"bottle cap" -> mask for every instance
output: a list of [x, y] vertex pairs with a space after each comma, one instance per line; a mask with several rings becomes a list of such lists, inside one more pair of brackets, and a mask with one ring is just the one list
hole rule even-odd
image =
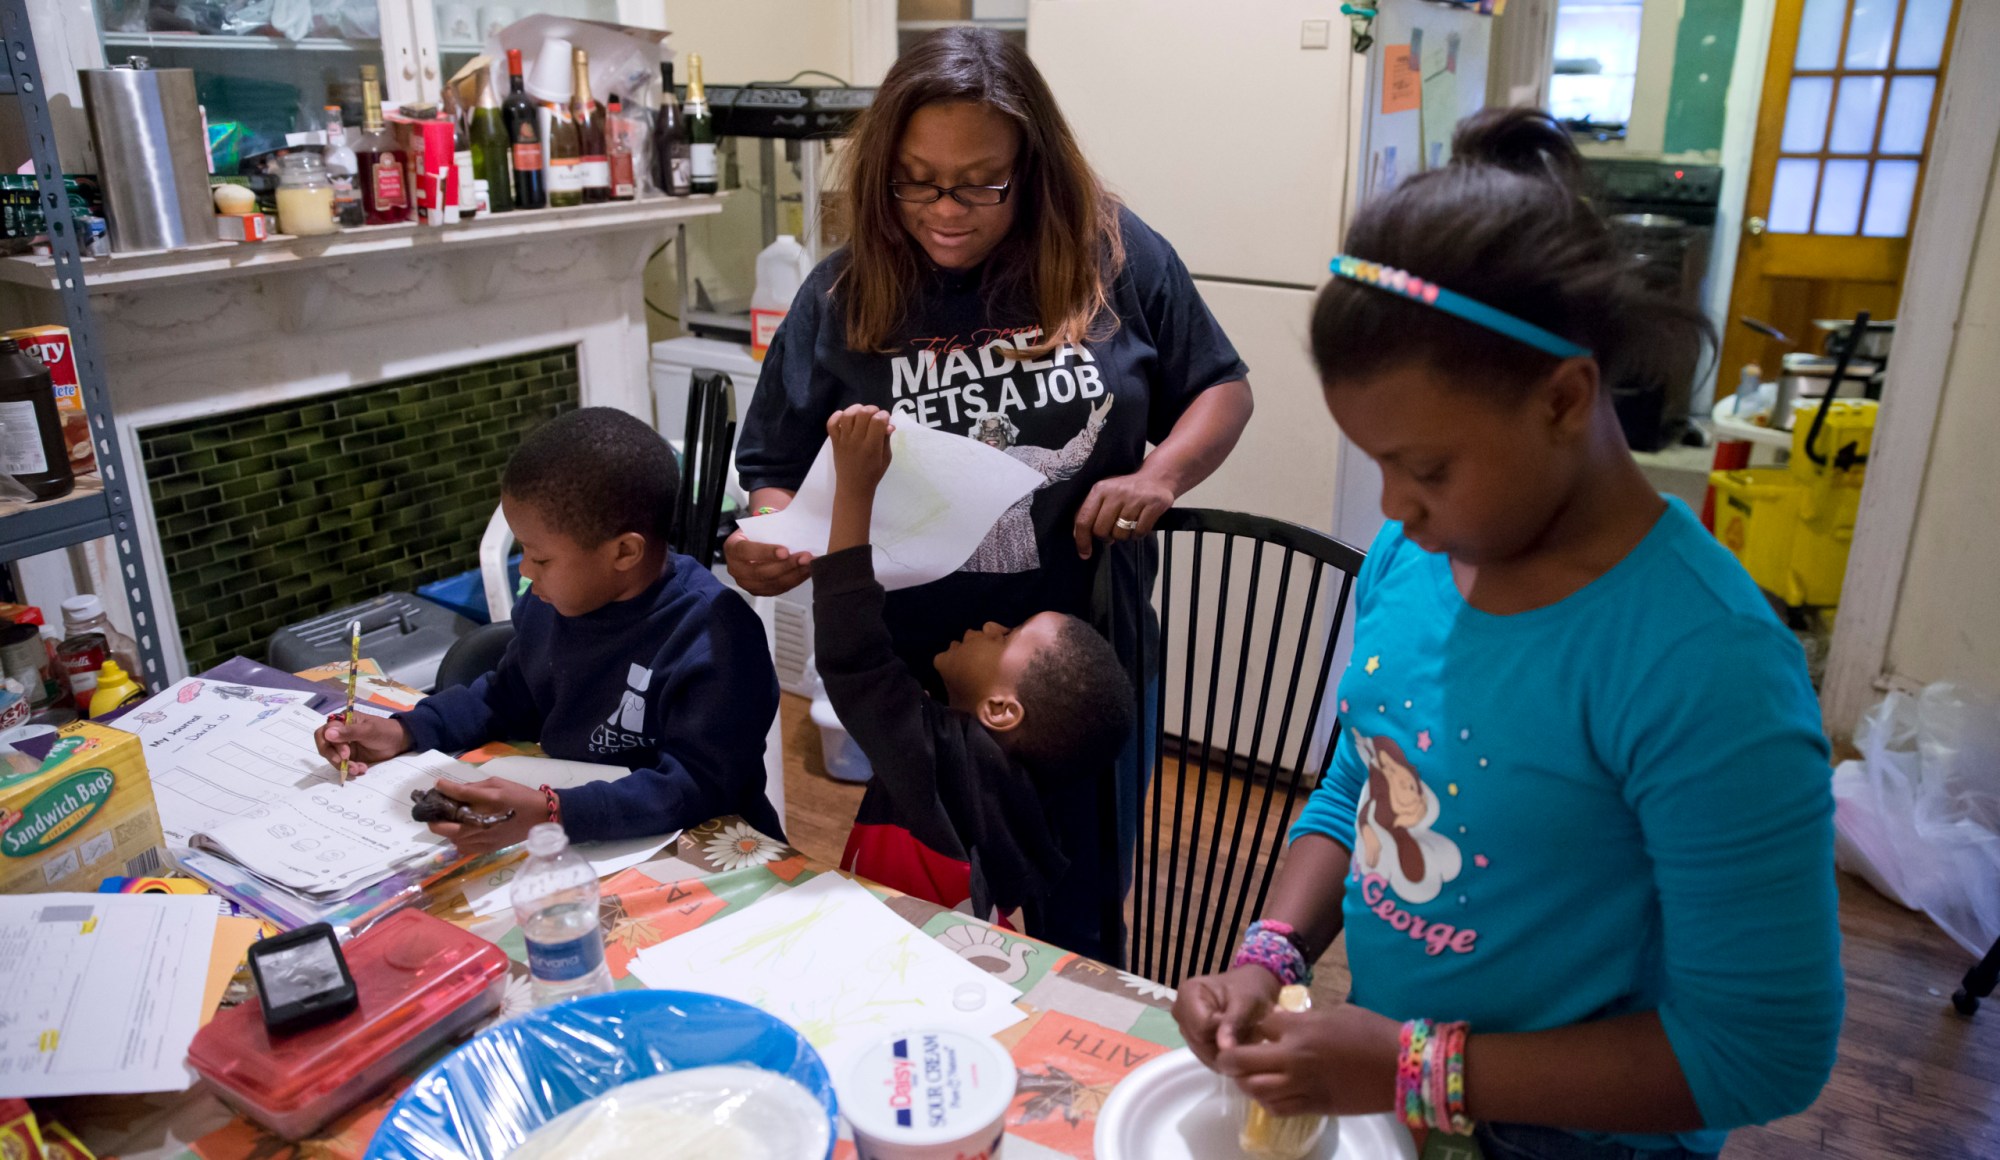
[[560, 38], [550, 38], [544, 42], [524, 83], [526, 93], [537, 100], [554, 103], [567, 103], [573, 96], [572, 47], [568, 41]]
[[561, 852], [569, 845], [566, 832], [561, 825], [549, 821], [537, 825], [530, 830], [526, 843], [529, 854], [535, 856], [551, 856]]
[[101, 598], [96, 595], [85, 594], [71, 597], [62, 601], [60, 606], [64, 617], [81, 621], [104, 615], [104, 608]]

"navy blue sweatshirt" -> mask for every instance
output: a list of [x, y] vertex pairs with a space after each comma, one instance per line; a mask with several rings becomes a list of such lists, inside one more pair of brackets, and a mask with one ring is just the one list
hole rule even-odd
[[495, 670], [471, 684], [439, 692], [397, 717], [408, 729], [415, 749], [457, 752], [495, 740], [536, 740], [550, 757], [630, 767], [630, 775], [560, 791], [561, 817], [574, 841], [608, 840], [664, 833], [735, 813], [766, 835], [783, 838], [781, 823], [765, 794], [764, 741], [778, 706], [779, 689], [762, 624], [746, 602], [688, 556], [673, 555], [662, 577], [637, 596], [570, 618], [530, 594], [514, 607], [516, 634]]

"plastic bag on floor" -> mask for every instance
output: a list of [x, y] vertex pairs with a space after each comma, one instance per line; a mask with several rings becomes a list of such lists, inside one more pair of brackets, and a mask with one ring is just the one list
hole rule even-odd
[[1961, 686], [1939, 682], [1915, 696], [1893, 691], [1863, 717], [1853, 737], [1863, 759], [1841, 763], [1834, 776], [1837, 864], [1905, 906], [1923, 911], [1971, 953], [1982, 956], [2000, 935], [2000, 703]]

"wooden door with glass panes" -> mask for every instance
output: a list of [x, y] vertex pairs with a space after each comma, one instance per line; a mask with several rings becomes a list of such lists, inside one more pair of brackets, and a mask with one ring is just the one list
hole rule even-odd
[[1760, 363], [1766, 379], [1778, 373], [1785, 347], [1738, 324], [1745, 315], [1768, 322], [1808, 349], [1817, 349], [1813, 319], [1848, 317], [1865, 308], [1877, 319], [1895, 318], [1923, 172], [1950, 47], [1956, 0], [1777, 0], [1720, 375], [1723, 390], [1731, 389], [1743, 364]]

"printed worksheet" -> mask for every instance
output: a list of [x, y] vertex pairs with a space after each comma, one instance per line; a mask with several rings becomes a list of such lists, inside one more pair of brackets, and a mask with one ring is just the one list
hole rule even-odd
[[340, 897], [377, 882], [413, 862], [435, 855], [450, 844], [412, 818], [411, 791], [431, 788], [439, 778], [462, 778], [471, 768], [441, 752], [408, 754], [370, 767], [366, 775], [341, 783], [318, 782], [274, 796], [239, 815], [194, 835], [193, 845], [222, 855], [262, 878], [312, 898]]
[[188, 848], [195, 836], [300, 789], [338, 783], [338, 772], [318, 754], [312, 736], [324, 719], [315, 711], [295, 702], [206, 717], [198, 727], [169, 736], [154, 722], [117, 723], [128, 730], [162, 730], [160, 743], [146, 754], [163, 832], [170, 848]]
[[0, 1097], [33, 1097], [184, 1090], [194, 1079], [183, 1063], [199, 1024], [218, 914], [215, 898], [203, 896], [148, 894], [120, 895], [61, 893], [0, 897], [0, 1034]]

